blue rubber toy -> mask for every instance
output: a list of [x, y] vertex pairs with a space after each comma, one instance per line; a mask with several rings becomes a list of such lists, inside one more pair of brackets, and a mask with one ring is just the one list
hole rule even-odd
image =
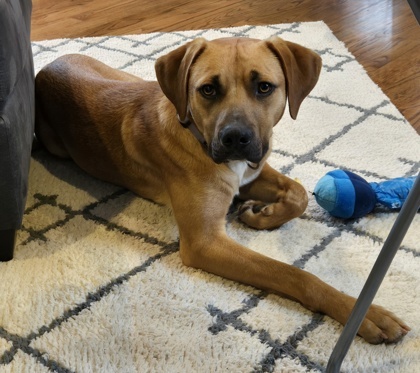
[[346, 219], [360, 218], [373, 211], [376, 205], [380, 205], [393, 210], [401, 208], [411, 189], [414, 184], [415, 177], [402, 178], [397, 178], [381, 182], [368, 182], [361, 177], [347, 170], [335, 170], [329, 172], [319, 180], [315, 187], [314, 194], [317, 203], [335, 217]]

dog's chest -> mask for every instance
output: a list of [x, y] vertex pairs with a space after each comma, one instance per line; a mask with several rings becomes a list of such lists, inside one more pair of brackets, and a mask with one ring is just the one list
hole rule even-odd
[[227, 164], [230, 169], [237, 175], [239, 182], [239, 187], [241, 187], [251, 182], [257, 178], [261, 171], [262, 166], [261, 166], [256, 169], [250, 168], [246, 161], [229, 161]]

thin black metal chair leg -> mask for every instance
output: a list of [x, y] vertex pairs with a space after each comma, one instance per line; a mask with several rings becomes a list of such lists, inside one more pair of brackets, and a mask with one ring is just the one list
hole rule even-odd
[[390, 232], [362, 290], [347, 322], [330, 357], [326, 371], [328, 373], [338, 373], [344, 359], [377, 292], [389, 268], [396, 253], [400, 247], [403, 239], [415, 216], [420, 207], [420, 174], [419, 174]]

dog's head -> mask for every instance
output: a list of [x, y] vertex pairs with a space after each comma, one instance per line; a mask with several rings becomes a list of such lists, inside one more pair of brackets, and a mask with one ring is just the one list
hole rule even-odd
[[258, 164], [269, 150], [273, 127], [278, 123], [283, 114], [288, 98], [290, 115], [294, 120], [302, 102], [316, 84], [321, 70], [321, 58], [311, 50], [275, 37], [263, 41], [245, 38], [229, 38], [210, 41], [200, 38], [182, 46], [157, 60], [155, 67], [158, 81], [164, 93], [175, 107], [181, 121], [193, 121], [207, 143], [209, 154], [216, 163], [232, 160], [245, 160]]

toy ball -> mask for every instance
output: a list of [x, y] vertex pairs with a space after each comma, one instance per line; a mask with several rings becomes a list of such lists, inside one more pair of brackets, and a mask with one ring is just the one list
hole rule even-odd
[[377, 183], [376, 182], [368, 183], [366, 180], [352, 172], [345, 170], [335, 170], [329, 172], [319, 180], [316, 185], [313, 193], [318, 204], [335, 217], [346, 219], [353, 219], [362, 217], [373, 211], [376, 205], [381, 205], [391, 209], [397, 209], [401, 208], [411, 189], [414, 184], [415, 177], [399, 178]]

